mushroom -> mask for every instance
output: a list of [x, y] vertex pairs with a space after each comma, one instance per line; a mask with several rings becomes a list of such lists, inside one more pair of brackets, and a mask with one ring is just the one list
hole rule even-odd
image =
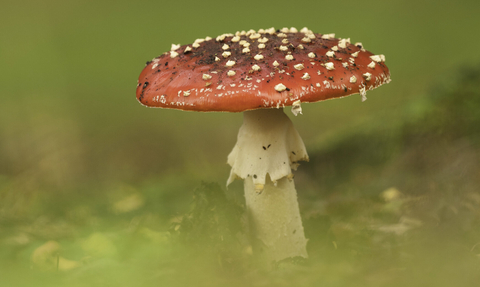
[[217, 37], [197, 40], [191, 45], [178, 46], [172, 44], [172, 50], [148, 62], [139, 77], [136, 93], [138, 101], [145, 106], [192, 111], [215, 112], [243, 112], [244, 120], [239, 132], [236, 145], [228, 156], [228, 164], [232, 167], [226, 186], [236, 179], [243, 179], [247, 211], [249, 219], [251, 241], [255, 253], [268, 262], [299, 256], [307, 258], [306, 244], [292, 172], [298, 167], [300, 161], [309, 161], [304, 143], [283, 108], [291, 105], [294, 116], [302, 112], [301, 104], [360, 94], [363, 102], [366, 98], [366, 91], [390, 82], [390, 74], [383, 55], [376, 55], [364, 49], [362, 45], [352, 45], [349, 39], [334, 38], [333, 34], [316, 34], [305, 28], [298, 32], [295, 28], [279, 31], [271, 28], [264, 30], [224, 34]]

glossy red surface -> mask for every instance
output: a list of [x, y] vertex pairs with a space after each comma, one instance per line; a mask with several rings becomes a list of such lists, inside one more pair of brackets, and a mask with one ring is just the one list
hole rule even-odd
[[[374, 54], [344, 40], [334, 38], [322, 40], [322, 34], [296, 32], [292, 33], [282, 33], [278, 30], [272, 34], [268, 33], [239, 35], [240, 41], [231, 35], [222, 39], [213, 39], [201, 42], [197, 48], [187, 45], [182, 46], [172, 52], [167, 52], [148, 63], [141, 73], [138, 82], [136, 94], [139, 101], [145, 106], [185, 110], [239, 112], [252, 109], [291, 106], [294, 101], [314, 102], [356, 94], [375, 88], [390, 81], [390, 73], [383, 60], [369, 58]], [[283, 91], [279, 91], [274, 88], [281, 83], [287, 88]], [[266, 41], [264, 49], [259, 48], [259, 42]], [[227, 66], [227, 61], [235, 61], [234, 66]], [[228, 71], [235, 71], [235, 76], [227, 76]], [[263, 55], [263, 59], [256, 60], [255, 55]], [[253, 65], [258, 65], [260, 70], [254, 71]], [[226, 50], [229, 55], [221, 56]], [[373, 61], [375, 67], [368, 67]], [[250, 52], [244, 50], [247, 45]], [[366, 73], [371, 74], [370, 81]], [[275, 60], [280, 65], [274, 66]], [[333, 65], [334, 69], [326, 69]]]

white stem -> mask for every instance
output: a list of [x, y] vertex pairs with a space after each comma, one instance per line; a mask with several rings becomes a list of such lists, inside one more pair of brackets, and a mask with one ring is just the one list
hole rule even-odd
[[244, 187], [248, 217], [249, 219], [250, 235], [255, 254], [267, 262], [272, 262], [294, 257], [299, 256], [306, 258], [308, 257], [306, 249], [307, 240], [305, 237], [297, 199], [297, 195], [293, 181], [286, 178], [279, 180], [275, 186], [270, 180], [267, 180], [264, 190], [260, 193], [256, 191], [251, 177], [244, 179]]
[[228, 157], [228, 162], [232, 167], [227, 185], [237, 178], [244, 179], [246, 202], [254, 248], [262, 258], [270, 262], [298, 256], [307, 258], [305, 237], [299, 210], [296, 191], [294, 186], [292, 170], [296, 169], [300, 160], [309, 160], [302, 140], [291, 121], [284, 113], [282, 109], [258, 110], [244, 112], [244, 122], [240, 129], [236, 145]]

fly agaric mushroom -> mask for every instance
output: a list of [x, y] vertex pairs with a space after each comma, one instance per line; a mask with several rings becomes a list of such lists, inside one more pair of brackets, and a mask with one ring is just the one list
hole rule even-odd
[[244, 121], [239, 132], [237, 142], [228, 158], [228, 163], [232, 168], [226, 185], [238, 178], [244, 180], [244, 189], [254, 251], [269, 262], [299, 256], [307, 258], [306, 241], [302, 225], [292, 171], [296, 169], [300, 160], [309, 161], [303, 141], [283, 111], [284, 107], [291, 106], [294, 116], [302, 112], [301, 103], [314, 102], [357, 94], [362, 95], [362, 101], [366, 99], [366, 92], [390, 81], [390, 74], [383, 55], [376, 55], [364, 49], [361, 43], [351, 44], [349, 39], [337, 39], [334, 34], [316, 34], [306, 28], [299, 32], [294, 28], [277, 30], [272, 28], [264, 30], [243, 32], [221, 35], [215, 38], [198, 39], [191, 45], [173, 45], [171, 50], [147, 63], [139, 78], [136, 93], [138, 101], [146, 106], [193, 111], [215, 112], [244, 112]]

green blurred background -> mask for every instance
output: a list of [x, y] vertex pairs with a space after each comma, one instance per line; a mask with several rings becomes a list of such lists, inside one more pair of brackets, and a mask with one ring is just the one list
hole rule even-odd
[[[188, 1], [2, 1], [0, 11], [0, 274], [1, 286], [132, 286], [214, 286], [227, 283], [234, 285], [275, 286], [326, 284], [330, 286], [406, 286], [424, 286], [434, 282], [437, 286], [477, 286], [480, 270], [479, 114], [480, 40], [478, 36], [480, 3], [474, 0], [444, 1]], [[312, 160], [299, 166], [296, 183], [310, 247], [311, 261], [271, 273], [259, 273], [252, 267], [248, 244], [193, 240], [180, 234], [186, 218], [198, 204], [199, 193], [212, 187], [200, 187], [202, 181], [217, 183], [223, 188], [229, 173], [225, 158], [234, 145], [242, 114], [184, 112], [144, 108], [135, 99], [136, 79], [147, 61], [170, 49], [172, 43], [188, 44], [199, 38], [243, 30], [265, 28], [302, 27], [359, 42], [374, 53], [385, 54], [393, 82], [367, 94], [368, 100], [362, 104], [359, 96], [302, 106], [304, 115], [291, 118], [303, 138]], [[227, 196], [241, 207], [241, 182], [228, 189]], [[206, 239], [232, 232], [210, 226], [204, 229]]]

